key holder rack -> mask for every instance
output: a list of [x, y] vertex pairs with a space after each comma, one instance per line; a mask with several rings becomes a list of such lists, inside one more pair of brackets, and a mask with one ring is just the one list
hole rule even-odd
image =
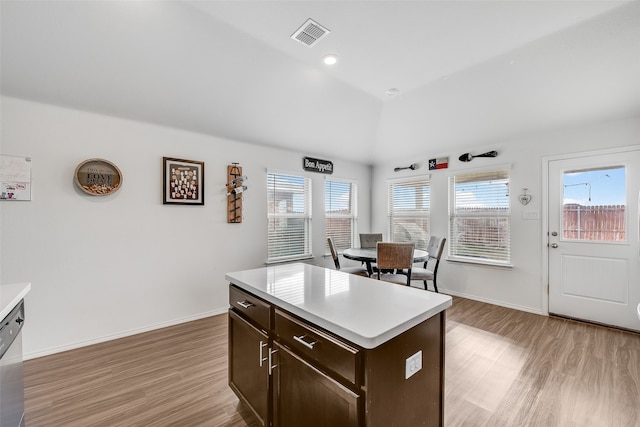
[[233, 163], [227, 167], [227, 182], [226, 186], [227, 190], [227, 223], [242, 223], [242, 212], [243, 192], [247, 190], [247, 186], [243, 184], [248, 178], [242, 174], [242, 167], [240, 167], [238, 163]]

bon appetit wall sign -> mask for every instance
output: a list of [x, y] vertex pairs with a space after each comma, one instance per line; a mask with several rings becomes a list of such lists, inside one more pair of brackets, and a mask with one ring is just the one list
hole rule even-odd
[[327, 160], [323, 160], [307, 157], [303, 157], [303, 169], [306, 171], [322, 173], [327, 174], [333, 174], [333, 163]]

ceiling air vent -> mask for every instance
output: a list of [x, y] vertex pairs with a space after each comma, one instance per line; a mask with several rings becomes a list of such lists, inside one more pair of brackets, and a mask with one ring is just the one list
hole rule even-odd
[[292, 34], [291, 38], [300, 42], [310, 47], [312, 47], [321, 39], [330, 33], [330, 31], [316, 22], [309, 18], [301, 27]]

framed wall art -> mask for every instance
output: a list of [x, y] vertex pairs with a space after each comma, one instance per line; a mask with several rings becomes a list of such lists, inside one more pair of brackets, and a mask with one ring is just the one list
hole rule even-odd
[[0, 155], [0, 200], [9, 201], [23, 200], [27, 201], [31, 200], [31, 157]]
[[204, 205], [204, 162], [165, 157], [163, 157], [163, 180], [164, 184], [163, 199], [163, 204], [200, 205]]
[[122, 174], [119, 168], [113, 163], [107, 160], [98, 158], [93, 158], [81, 162], [76, 168], [74, 174], [74, 181], [79, 189], [85, 193], [94, 196], [105, 196], [113, 193], [119, 190], [122, 184]]

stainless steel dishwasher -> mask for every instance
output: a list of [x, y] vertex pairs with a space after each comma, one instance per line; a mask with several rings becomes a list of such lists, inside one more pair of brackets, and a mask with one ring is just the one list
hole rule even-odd
[[24, 321], [24, 302], [22, 301], [0, 322], [0, 427], [24, 427], [24, 392], [23, 369], [22, 338], [21, 331]]

